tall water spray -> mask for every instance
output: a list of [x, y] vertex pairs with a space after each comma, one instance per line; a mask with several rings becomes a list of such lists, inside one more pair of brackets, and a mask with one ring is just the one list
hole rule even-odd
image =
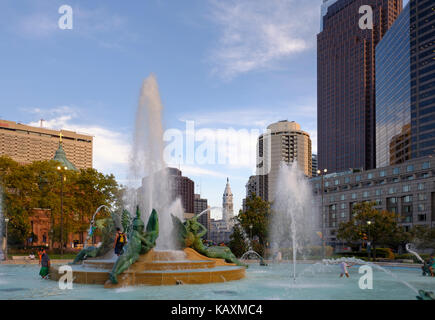
[[163, 123], [163, 107], [156, 78], [152, 73], [148, 78], [144, 80], [141, 88], [140, 95], [135, 121], [135, 128], [133, 140], [133, 146], [130, 158], [130, 179], [142, 182], [142, 187], [137, 190], [131, 188], [127, 195], [127, 201], [131, 211], [134, 211], [135, 204], [139, 203], [141, 208], [143, 221], [147, 221], [152, 209], [156, 209], [159, 215], [159, 235], [156, 246], [159, 249], [171, 249], [175, 248], [175, 242], [172, 222], [171, 213], [181, 218], [183, 217], [183, 210], [181, 201], [172, 201], [170, 182], [168, 175], [167, 166], [163, 158], [164, 145], [163, 136], [164, 132]]
[[317, 210], [313, 203], [313, 198], [312, 189], [308, 180], [299, 169], [297, 163], [294, 162], [289, 165], [281, 163], [278, 176], [275, 196], [273, 200], [272, 209], [272, 220], [270, 226], [270, 237], [272, 248], [278, 249], [287, 248], [291, 248], [293, 255], [293, 278], [296, 279], [296, 264], [297, 254], [305, 255], [312, 245], [318, 244], [319, 240], [316, 237], [316, 228], [318, 225], [318, 219]]

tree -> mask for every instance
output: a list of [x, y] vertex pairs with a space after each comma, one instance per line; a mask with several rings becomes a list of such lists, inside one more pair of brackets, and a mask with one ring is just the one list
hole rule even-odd
[[237, 257], [241, 257], [244, 253], [248, 251], [248, 246], [240, 229], [236, 226], [233, 232], [230, 237], [229, 247], [231, 250]]
[[259, 245], [258, 250], [260, 250], [259, 254], [263, 255], [266, 245], [268, 237], [268, 229], [270, 216], [271, 212], [270, 207], [270, 203], [264, 200], [260, 197], [253, 194], [246, 199], [246, 211], [240, 211], [238, 217], [241, 225], [249, 237], [251, 236], [251, 231], [250, 227], [252, 224], [252, 239], [257, 235]]
[[[69, 170], [61, 175], [57, 169], [59, 163], [55, 161], [36, 161], [27, 165], [21, 165], [7, 157], [0, 157], [0, 185], [4, 194], [3, 199], [6, 216], [10, 219], [9, 226], [10, 244], [24, 243], [31, 234], [30, 218], [33, 213], [34, 208], [40, 208], [49, 209], [53, 232], [50, 237], [52, 241], [60, 241], [60, 207], [61, 177], [64, 178], [63, 186], [64, 244], [68, 234], [86, 231], [93, 214], [100, 205], [122, 207], [122, 198], [124, 190], [120, 189], [113, 175], [105, 175], [94, 169], [83, 169], [78, 172]], [[99, 217], [105, 217], [110, 214], [106, 211], [102, 211]]]
[[412, 241], [416, 246], [417, 247], [421, 249], [434, 249], [435, 247], [435, 229], [430, 227], [426, 225], [416, 225], [411, 229], [410, 234], [411, 234], [410, 241]]
[[373, 255], [376, 259], [376, 247], [379, 245], [389, 245], [403, 242], [407, 236], [402, 227], [397, 224], [398, 217], [396, 214], [385, 211], [379, 211], [373, 207], [377, 204], [373, 202], [356, 203], [353, 208], [353, 218], [348, 222], [340, 224], [337, 234], [337, 238], [352, 242], [355, 241], [361, 241], [365, 234], [373, 249]]

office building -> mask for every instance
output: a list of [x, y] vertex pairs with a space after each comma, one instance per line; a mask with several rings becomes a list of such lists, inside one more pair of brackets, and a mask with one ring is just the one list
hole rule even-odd
[[390, 165], [399, 164], [411, 159], [411, 99], [410, 48], [410, 6], [408, 4], [376, 47], [376, 168]]
[[[194, 197], [194, 214], [197, 215], [201, 214], [203, 212], [209, 208], [207, 199], [203, 199], [199, 194], [195, 194]], [[204, 237], [205, 239], [209, 239], [210, 237], [210, 230], [211, 226], [210, 217], [210, 211], [208, 211], [204, 213], [199, 217], [198, 222], [202, 224], [203, 226], [207, 228], [207, 233]]]
[[[404, 163], [360, 172], [343, 172], [324, 175], [323, 211], [325, 218], [325, 237], [329, 245], [335, 246], [341, 243], [337, 238], [337, 230], [340, 224], [349, 221], [353, 214], [352, 210], [355, 203], [366, 202], [376, 202], [376, 209], [396, 213], [399, 217], [398, 222], [405, 230], [409, 230], [416, 225], [425, 225], [431, 227], [435, 227], [435, 158], [430, 156], [414, 160], [410, 160]], [[321, 208], [321, 177], [314, 177], [311, 181], [317, 203]]]
[[410, 0], [410, 25], [411, 67], [411, 156], [413, 159], [435, 154], [435, 2], [432, 0]]
[[58, 131], [39, 127], [34, 127], [6, 120], [0, 120], [0, 156], [4, 155], [9, 157], [21, 164], [28, 164], [35, 161], [52, 160], [59, 147], [59, 139], [62, 138], [62, 149], [69, 160], [77, 169], [83, 169], [92, 168], [93, 160], [93, 137], [89, 135], [63, 130]]
[[[337, 172], [354, 168], [372, 169], [376, 167], [375, 106], [375, 48], [401, 12], [403, 7], [403, 0], [325, 0], [322, 5], [321, 30], [317, 37], [318, 105], [318, 167], [333, 172]], [[373, 12], [373, 29], [360, 29], [360, 19], [364, 16], [358, 12], [362, 6], [370, 6]]]

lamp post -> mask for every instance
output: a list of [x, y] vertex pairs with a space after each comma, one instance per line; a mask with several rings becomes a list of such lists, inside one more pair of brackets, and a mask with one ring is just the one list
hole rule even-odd
[[325, 259], [325, 225], [324, 206], [324, 175], [326, 175], [328, 170], [326, 168], [322, 170], [324, 171], [318, 170], [317, 169], [317, 174], [321, 176], [321, 208], [322, 230], [322, 259]]
[[6, 218], [4, 219], [5, 223], [5, 247], [4, 260], [8, 260], [8, 226], [9, 218]]
[[252, 231], [253, 225], [252, 224], [249, 226], [250, 230], [250, 239], [252, 242]]
[[368, 258], [370, 261], [371, 250], [370, 233], [370, 227], [372, 223], [372, 221], [367, 221], [368, 228], [368, 232], [367, 245]]
[[63, 183], [65, 178], [64, 175], [64, 169], [66, 172], [67, 168], [66, 166], [64, 167], [58, 166], [57, 169], [60, 173], [61, 177], [61, 203], [60, 214], [61, 212], [60, 219], [60, 239], [61, 253], [62, 258], [63, 256], [64, 249], [63, 236]]

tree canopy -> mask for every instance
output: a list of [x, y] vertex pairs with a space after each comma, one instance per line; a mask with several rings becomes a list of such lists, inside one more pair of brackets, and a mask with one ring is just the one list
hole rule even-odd
[[59, 163], [55, 161], [37, 161], [23, 166], [3, 155], [0, 159], [0, 185], [3, 192], [3, 207], [4, 213], [9, 219], [9, 236], [11, 243], [23, 243], [31, 234], [30, 218], [36, 208], [49, 209], [51, 222], [53, 227], [52, 241], [60, 240], [60, 228], [59, 230], [61, 181], [63, 176], [63, 199], [64, 231], [65, 239], [67, 234], [85, 231], [94, 212], [101, 205], [113, 206], [117, 211], [122, 205], [122, 197], [123, 191], [116, 181], [113, 175], [105, 175], [92, 168], [83, 169], [78, 172], [67, 170], [60, 173], [57, 168]]

